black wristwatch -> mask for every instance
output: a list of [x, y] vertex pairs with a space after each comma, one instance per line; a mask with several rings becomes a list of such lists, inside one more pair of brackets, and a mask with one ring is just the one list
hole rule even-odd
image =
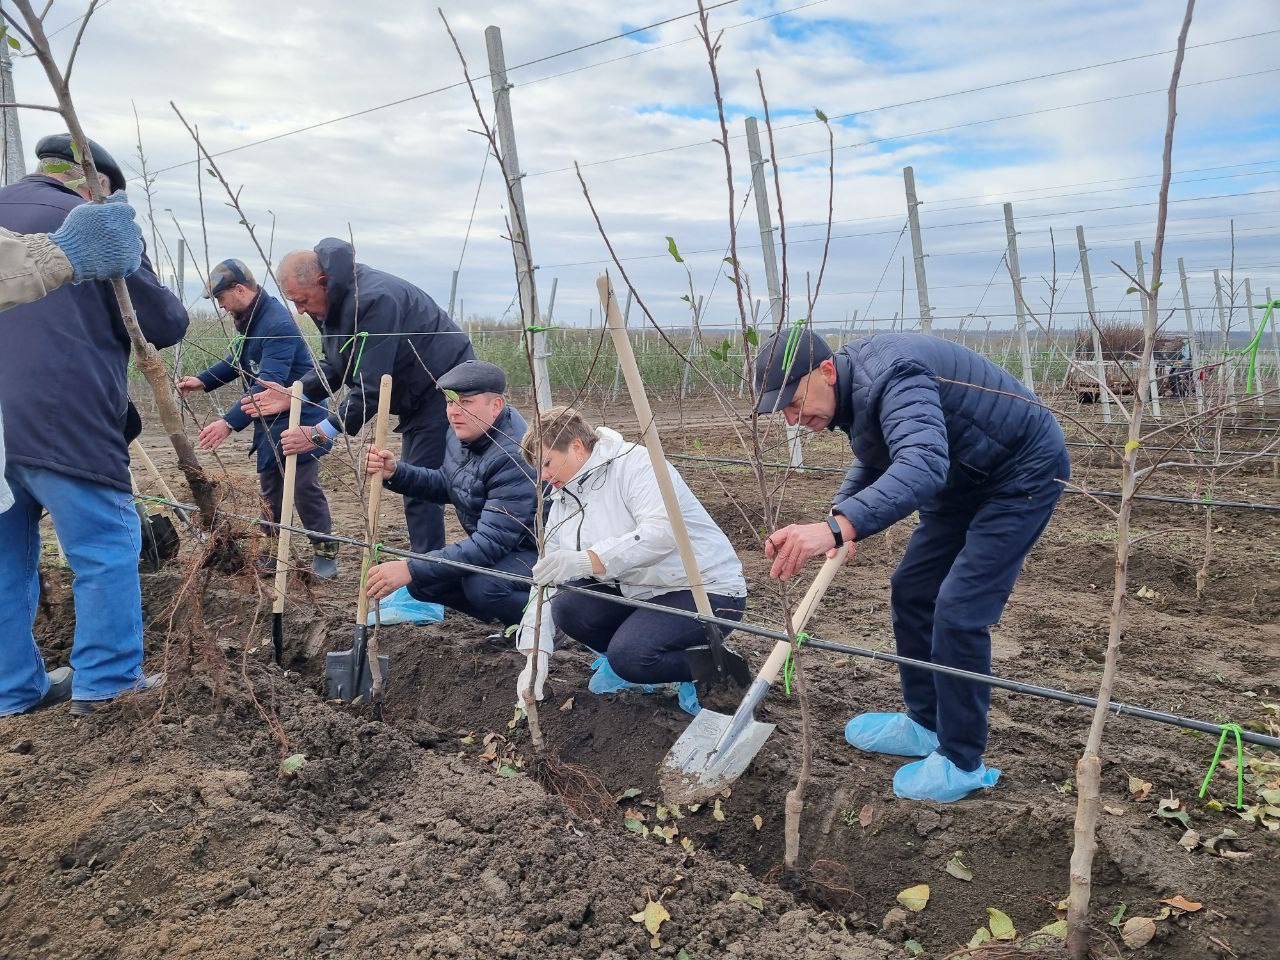
[[835, 515], [829, 515], [826, 519], [827, 524], [831, 530], [834, 538], [834, 548], [840, 548], [844, 543], [844, 535]]

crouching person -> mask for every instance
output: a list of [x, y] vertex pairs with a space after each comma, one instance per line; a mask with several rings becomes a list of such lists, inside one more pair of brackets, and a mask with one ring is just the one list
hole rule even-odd
[[[537, 558], [534, 534], [536, 494], [533, 468], [522, 459], [520, 443], [528, 427], [518, 411], [504, 402], [505, 376], [500, 366], [469, 359], [438, 379], [438, 386], [447, 398], [446, 414], [449, 424], [443, 464], [439, 469], [398, 462], [388, 450], [369, 449], [367, 473], [384, 477], [385, 487], [410, 499], [441, 505], [451, 502], [467, 537], [428, 555], [528, 577]], [[368, 597], [378, 601], [404, 586], [416, 601], [440, 604], [481, 620], [510, 626], [519, 622], [529, 593], [526, 584], [468, 571], [437, 562], [417, 560], [385, 562], [370, 568], [367, 583]], [[393, 610], [382, 615], [382, 623], [403, 622]]]
[[[534, 430], [524, 437], [524, 455], [551, 487], [544, 557], [532, 568], [536, 588], [568, 584], [589, 588], [594, 595], [573, 591], [556, 592], [550, 604], [543, 602], [535, 694], [540, 700], [555, 628], [600, 654], [588, 689], [603, 694], [628, 687], [677, 686], [680, 704], [690, 714], [698, 711], [694, 680], [705, 678], [704, 667], [710, 660], [704, 625], [696, 619], [618, 604], [609, 598], [619, 596], [686, 611], [695, 611], [695, 602], [647, 450], [606, 427], [592, 428], [574, 408], [559, 406], [541, 416], [541, 454]], [[668, 466], [696, 560], [715, 615], [739, 621], [745, 611], [746, 589], [741, 563], [727, 538], [675, 469]], [[535, 602], [527, 605], [519, 637], [520, 649], [531, 655], [534, 645]], [[517, 703], [523, 698], [534, 664], [529, 663], [518, 687]], [[723, 651], [743, 671], [747, 665], [733, 651]]]

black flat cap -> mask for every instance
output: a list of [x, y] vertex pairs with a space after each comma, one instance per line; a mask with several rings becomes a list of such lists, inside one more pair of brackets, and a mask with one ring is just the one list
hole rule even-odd
[[468, 395], [484, 393], [504, 394], [506, 385], [505, 374], [501, 367], [488, 362], [477, 360], [468, 360], [455, 367], [439, 378], [438, 387], [442, 390], [452, 391], [460, 395]]
[[[123, 172], [112, 156], [102, 147], [90, 139], [89, 144], [94, 164], [100, 173], [107, 177], [113, 192], [126, 189], [126, 181]], [[70, 163], [76, 163], [72, 148], [72, 140], [69, 133], [47, 135], [37, 143], [35, 154], [37, 158], [54, 158]]]
[[773, 335], [761, 346], [755, 362], [755, 382], [759, 395], [757, 412], [769, 414], [779, 412], [790, 403], [793, 398], [800, 380], [834, 355], [824, 339], [806, 326], [792, 326]]

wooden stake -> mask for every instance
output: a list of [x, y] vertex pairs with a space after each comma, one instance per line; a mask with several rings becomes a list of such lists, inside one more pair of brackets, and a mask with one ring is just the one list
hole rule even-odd
[[[297, 453], [286, 456], [281, 510], [277, 522], [281, 525], [278, 529], [274, 588], [276, 595], [272, 613], [283, 615], [287, 586], [292, 531], [287, 528], [293, 525], [294, 500], [297, 465]], [[291, 384], [288, 429], [296, 429], [300, 424], [302, 401], [302, 381]]]
[[[371, 484], [368, 494], [368, 509], [366, 529], [366, 542], [370, 545], [365, 548], [359, 584], [359, 592], [356, 624], [366, 625], [369, 607], [366, 583], [368, 572], [373, 560], [379, 528], [379, 513], [383, 484], [381, 477], [375, 476], [368, 479]], [[377, 450], [385, 449], [392, 389], [392, 376], [385, 373], [380, 380], [379, 398], [373, 443]], [[379, 656], [377, 625], [369, 635], [367, 653], [372, 682], [371, 699], [375, 703], [380, 702], [383, 690], [383, 680]]]

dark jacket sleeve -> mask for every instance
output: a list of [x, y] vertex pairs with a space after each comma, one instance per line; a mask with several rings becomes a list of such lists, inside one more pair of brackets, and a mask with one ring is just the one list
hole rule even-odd
[[206, 392], [212, 391], [237, 379], [239, 375], [239, 368], [234, 364], [233, 359], [229, 357], [212, 365], [201, 373], [195, 375], [202, 383]]
[[375, 296], [359, 305], [358, 329], [364, 336], [357, 335], [343, 351], [346, 365], [352, 372], [342, 371], [350, 389], [331, 419], [348, 434], [357, 434], [368, 420], [376, 414], [381, 376], [393, 373], [401, 336], [387, 335], [397, 333], [401, 327], [400, 309], [391, 296]]
[[144, 253], [141, 267], [125, 280], [143, 336], [159, 350], [177, 344], [185, 336], [189, 323], [189, 317], [183, 303], [160, 282]]
[[833, 504], [837, 504], [854, 496], [881, 476], [882, 472], [868, 466], [860, 461], [855, 461], [848, 470], [833, 500]]
[[945, 486], [950, 464], [947, 432], [937, 385], [933, 379], [915, 364], [898, 364], [890, 373], [879, 398], [879, 421], [891, 458], [890, 467], [857, 494], [835, 503], [834, 509], [850, 521], [859, 540], [867, 538], [909, 515], [935, 496]]
[[[487, 491], [487, 498], [475, 530], [471, 536], [432, 553], [440, 558], [489, 568], [503, 557], [515, 550], [533, 530], [536, 501], [532, 467], [503, 457], [493, 468]], [[409, 566], [415, 585], [453, 580], [465, 575], [464, 571], [425, 561], [410, 560]]]
[[384, 487], [407, 498], [419, 499], [442, 504], [448, 502], [448, 487], [443, 470], [412, 465], [402, 460], [397, 463], [396, 469], [391, 477], [384, 480]]

